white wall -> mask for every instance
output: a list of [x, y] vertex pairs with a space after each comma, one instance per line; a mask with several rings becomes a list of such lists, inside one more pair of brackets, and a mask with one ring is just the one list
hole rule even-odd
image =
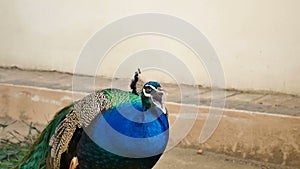
[[[112, 0], [108, 1], [74, 1], [68, 0], [60, 1], [56, 0], [30, 1], [5, 0], [0, 2], [0, 66], [16, 66], [24, 68], [58, 70], [72, 73], [81, 50], [87, 41], [97, 30], [115, 20], [129, 15], [146, 12], [155, 12], [168, 14], [179, 17], [192, 24], [200, 30], [209, 40], [217, 52], [224, 70], [227, 88], [232, 88], [252, 90], [269, 90], [295, 94], [300, 94], [300, 49], [300, 29], [299, 12], [300, 1], [296, 0], [199, 0], [180, 1], [178, 0], [150, 1], [141, 0], [123, 1]], [[118, 68], [115, 62], [121, 63], [125, 56], [146, 48], [158, 48], [168, 51], [182, 59], [199, 76], [195, 77], [196, 82], [206, 86], [210, 85], [209, 76], [201, 64], [191, 61], [193, 54], [178, 42], [163, 37], [147, 36], [142, 36], [125, 41], [113, 49], [107, 56], [106, 64], [99, 68], [99, 74], [110, 76]], [[178, 76], [178, 81], [185, 83], [193, 83], [183, 76]], [[166, 81], [172, 81], [163, 75], [156, 74], [156, 78]], [[126, 76], [123, 71], [119, 76]], [[138, 65], [130, 67], [134, 70]]]

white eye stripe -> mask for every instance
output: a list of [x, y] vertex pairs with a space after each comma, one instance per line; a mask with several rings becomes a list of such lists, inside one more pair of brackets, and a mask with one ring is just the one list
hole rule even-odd
[[145, 85], [145, 87], [149, 87], [156, 91], [158, 90], [153, 86], [151, 85]]

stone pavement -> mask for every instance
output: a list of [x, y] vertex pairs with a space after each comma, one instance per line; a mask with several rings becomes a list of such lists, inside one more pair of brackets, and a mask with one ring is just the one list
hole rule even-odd
[[[277, 114], [281, 114], [295, 116], [300, 116], [300, 97], [292, 95], [262, 91], [248, 91], [226, 90], [226, 97], [224, 98], [226, 102], [226, 108], [232, 109], [245, 110], [256, 112], [261, 112]], [[0, 68], [0, 83], [4, 83], [9, 84], [41, 87], [53, 89], [66, 90], [72, 91], [72, 85], [73, 75], [71, 74], [52, 71], [44, 71], [22, 70], [15, 68]], [[163, 86], [167, 91], [167, 101], [187, 104], [204, 105], [209, 106], [211, 103], [211, 89], [198, 86], [167, 84], [163, 84]], [[128, 90], [131, 77], [127, 79], [121, 79], [117, 78], [111, 79], [103, 77], [96, 77], [96, 78], [88, 76], [76, 76], [76, 78], [80, 79], [80, 89], [74, 89], [75, 91], [79, 90], [83, 92], [89, 92], [95, 88], [100, 89], [112, 87]], [[95, 80], [95, 85], [91, 84], [90, 82]]]
[[[264, 162], [260, 162], [227, 156], [206, 151], [200, 154], [194, 149], [188, 148], [174, 147], [165, 153], [154, 168], [155, 169], [177, 169], [188, 168], [211, 169], [268, 169], [296, 169], [296, 168], [288, 166], [277, 165]], [[0, 148], [7, 140], [11, 143], [21, 143], [29, 139], [32, 141], [34, 141], [36, 134], [43, 130], [44, 126], [36, 124], [29, 124], [23, 121], [18, 121], [7, 118], [0, 118], [0, 141]], [[0, 167], [1, 169], [1, 162]]]
[[217, 154], [210, 152], [205, 152], [202, 154], [197, 154], [195, 150], [186, 148], [176, 147], [165, 153], [153, 169], [182, 169], [186, 168], [193, 169], [296, 169], [296, 167], [277, 165], [272, 164], [263, 162], [259, 162], [251, 160], [247, 160], [239, 158], [236, 158], [225, 155]]
[[[238, 158], [228, 156], [205, 151], [199, 155], [195, 149], [176, 147], [174, 147], [163, 155], [159, 162], [155, 165], [154, 169], [180, 169], [184, 168], [215, 169], [271, 169], [296, 169], [296, 168], [288, 166], [277, 165], [264, 162], [260, 162]], [[4, 124], [8, 126], [0, 126], [0, 139], [1, 141], [0, 146], [9, 140], [10, 143], [20, 143], [24, 142], [24, 139], [31, 139], [32, 142], [36, 133], [37, 134], [42, 130], [44, 126], [35, 124], [29, 124], [25, 122], [12, 120], [5, 118], [0, 118], [0, 124]], [[1, 169], [1, 162], [0, 167]]]
[[[239, 158], [231, 157], [227, 155], [218, 154], [211, 152], [205, 151], [201, 153], [197, 153], [197, 149], [174, 147], [168, 151], [164, 153], [164, 154], [159, 161], [155, 166], [154, 169], [180, 169], [184, 168], [215, 169], [273, 169], [296, 169], [295, 167], [278, 165], [269, 163], [243, 159]], [[10, 143], [19, 143], [28, 142], [28, 138], [32, 143], [37, 135], [43, 130], [44, 126], [37, 124], [32, 124], [22, 121], [18, 121], [7, 118], [0, 118], [0, 147], [3, 147], [6, 143], [6, 141]], [[0, 156], [3, 155], [3, 151], [0, 151]], [[1, 161], [0, 163], [0, 169], [1, 167]]]

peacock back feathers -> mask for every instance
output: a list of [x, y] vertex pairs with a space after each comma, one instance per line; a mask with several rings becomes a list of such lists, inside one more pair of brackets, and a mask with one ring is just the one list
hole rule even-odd
[[[152, 168], [160, 157], [166, 147], [168, 139], [168, 126], [167, 112], [163, 103], [163, 95], [160, 84], [156, 82], [148, 82], [139, 90], [135, 87], [132, 92], [115, 89], [108, 89], [97, 91], [89, 95], [77, 102], [66, 107], [57, 113], [53, 119], [44, 130], [28, 154], [20, 163], [16, 168], [68, 168], [71, 166], [78, 168], [135, 168]], [[137, 84], [137, 79], [132, 81], [131, 87]], [[76, 164], [73, 161], [75, 158]]]

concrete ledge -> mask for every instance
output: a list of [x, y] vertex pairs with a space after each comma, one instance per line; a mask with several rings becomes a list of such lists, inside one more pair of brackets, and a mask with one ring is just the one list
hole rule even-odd
[[[240, 110], [224, 109], [224, 113], [218, 127], [210, 138], [203, 144], [199, 144], [199, 135], [211, 107], [205, 106], [198, 107], [187, 105], [181, 105], [173, 103], [168, 103], [167, 106], [170, 112], [171, 130], [171, 135], [175, 136], [179, 134], [188, 135], [181, 141], [180, 146], [194, 147], [234, 156], [279, 164], [300, 167], [300, 117], [294, 116], [270, 114]], [[9, 117], [18, 120], [25, 120], [36, 123], [47, 124], [58, 110], [69, 104], [73, 101], [86, 95], [88, 93], [73, 93], [68, 91], [17, 85], [5, 84], [0, 84], [0, 116], [5, 117]], [[179, 120], [192, 127], [189, 133], [176, 133], [173, 123]], [[189, 113], [194, 116], [196, 112], [201, 112], [197, 117], [194, 124], [189, 124], [190, 120], [190, 116], [184, 116], [180, 117], [178, 113], [184, 108], [184, 113]], [[170, 142], [177, 141], [172, 136]]]
[[[278, 115], [238, 110], [224, 109], [223, 117], [213, 135], [203, 144], [199, 144], [199, 138], [200, 132], [207, 117], [210, 107], [198, 107], [196, 110], [192, 105], [190, 108], [191, 112], [201, 112], [201, 116], [198, 116], [197, 120], [186, 138], [179, 145], [184, 146], [200, 148], [215, 152], [222, 153], [238, 157], [279, 164], [300, 167], [300, 117], [289, 116], [285, 115]], [[174, 115], [180, 108], [180, 106], [176, 104], [168, 104], [169, 109]], [[189, 106], [185, 105], [186, 110]]]
[[45, 88], [41, 88], [28, 86], [17, 85], [5, 84], [0, 84], [0, 116], [5, 117], [9, 117], [18, 120], [27, 120], [34, 123], [44, 124], [45, 125], [51, 120], [55, 113], [67, 105], [73, 102], [73, 97], [74, 99], [82, 97], [88, 93], [73, 93], [69, 91], [49, 89]]

